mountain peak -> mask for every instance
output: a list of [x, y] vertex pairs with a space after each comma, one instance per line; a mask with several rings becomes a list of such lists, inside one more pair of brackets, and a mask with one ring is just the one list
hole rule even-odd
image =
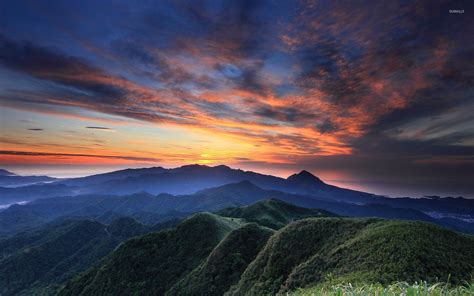
[[248, 193], [249, 192], [261, 191], [264, 189], [262, 189], [251, 182], [247, 180], [244, 180], [237, 183], [231, 183], [216, 187], [209, 188], [198, 191], [196, 194], [216, 194], [216, 193], [220, 194], [223, 192], [244, 192]]
[[300, 183], [301, 182], [307, 183], [308, 182], [324, 184], [324, 182], [320, 179], [309, 172], [305, 170], [302, 170], [301, 172], [292, 175], [287, 178], [288, 181], [296, 182]]
[[237, 183], [234, 184], [237, 186], [247, 188], [257, 189], [261, 190], [262, 189], [250, 181], [248, 180], [244, 180], [242, 181], [241, 181]]
[[241, 181], [236, 183], [232, 183], [226, 184], [215, 188], [228, 189], [254, 189], [261, 190], [261, 188], [257, 186], [250, 181], [246, 180]]
[[216, 169], [231, 170], [231, 168], [225, 165], [210, 166], [198, 164], [190, 164], [188, 165], [184, 165], [180, 167], [175, 169], [176, 170], [192, 170], [209, 169]]
[[0, 176], [17, 176], [16, 174], [6, 170], [2, 169], [0, 169]]
[[232, 169], [228, 166], [226, 165], [218, 165], [213, 167], [215, 169], [230, 170]]

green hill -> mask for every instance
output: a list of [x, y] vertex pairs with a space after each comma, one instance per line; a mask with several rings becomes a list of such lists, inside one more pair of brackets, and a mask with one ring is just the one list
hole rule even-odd
[[327, 215], [332, 215], [323, 211], [300, 208], [278, 200], [266, 200], [247, 207], [225, 209], [217, 214], [197, 214], [181, 223], [175, 230], [155, 233], [128, 241], [101, 262], [100, 266], [90, 270], [83, 275], [68, 283], [62, 291], [60, 295], [93, 295], [123, 293], [185, 295], [221, 295], [240, 279], [242, 273], [258, 254], [274, 231], [264, 226], [279, 228], [292, 221], [305, 217]]
[[249, 223], [231, 232], [212, 252], [206, 260], [202, 264], [181, 280], [168, 291], [165, 295], [213, 295], [220, 296], [229, 289], [231, 285], [237, 283], [246, 267], [252, 262], [264, 245], [269, 237], [273, 234], [272, 230], [260, 226], [254, 223]]
[[471, 278], [474, 264], [474, 238], [426, 223], [418, 222], [389, 221], [373, 219], [325, 218], [311, 218], [292, 223], [272, 236], [264, 248], [243, 274], [238, 283], [226, 295], [268, 295], [283, 294], [287, 291], [329, 281], [337, 282], [388, 283], [401, 280], [411, 282], [422, 280], [430, 282], [449, 279], [456, 284]]
[[[226, 209], [219, 212], [223, 216], [207, 213], [197, 214], [183, 221], [174, 229], [161, 231], [130, 239], [106, 257], [98, 264], [66, 284], [58, 295], [270, 295], [281, 294], [303, 288], [348, 282], [364, 284], [377, 283], [384, 285], [399, 281], [413, 282], [423, 280], [430, 283], [449, 280], [456, 285], [472, 278], [474, 263], [474, 237], [454, 232], [428, 223], [333, 217], [320, 217], [329, 213], [296, 207], [277, 200], [268, 200], [247, 207]], [[265, 226], [270, 226], [280, 230], [275, 231]], [[316, 217], [297, 220], [311, 215]]]
[[217, 212], [217, 214], [228, 217], [242, 218], [249, 222], [254, 222], [274, 229], [278, 229], [294, 221], [310, 217], [320, 217], [335, 216], [335, 215], [324, 210], [303, 208], [282, 201], [277, 199], [270, 199], [268, 200], [261, 201], [248, 206], [228, 208]]
[[221, 217], [207, 212], [195, 215], [179, 224], [175, 229], [162, 231], [129, 240], [108, 256], [97, 266], [69, 283], [60, 291], [59, 295], [162, 295], [183, 277], [200, 265], [227, 234], [242, 225], [241, 220]]
[[19, 234], [9, 239], [0, 240], [0, 294], [5, 295], [53, 293], [60, 285], [80, 272], [85, 270], [111, 251], [122, 241], [130, 237], [143, 234], [147, 231], [146, 227], [129, 218], [122, 218], [116, 220], [108, 226], [89, 220], [74, 220], [64, 221], [58, 224], [54, 223], [37, 231]]

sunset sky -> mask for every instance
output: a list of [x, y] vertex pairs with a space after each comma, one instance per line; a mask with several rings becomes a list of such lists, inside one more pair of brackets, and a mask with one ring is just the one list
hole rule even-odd
[[[24, 174], [46, 174], [63, 177], [83, 175], [128, 167], [162, 166], [171, 167], [192, 163], [229, 166], [282, 176], [306, 169], [332, 184], [394, 196], [453, 195], [474, 196], [474, 1], [200, 1], [0, 1], [0, 167]], [[463, 9], [465, 13], [450, 13], [449, 9]]]

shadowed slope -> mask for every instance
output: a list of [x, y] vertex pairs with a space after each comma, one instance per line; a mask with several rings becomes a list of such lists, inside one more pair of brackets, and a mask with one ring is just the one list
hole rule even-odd
[[261, 227], [254, 223], [250, 223], [243, 226], [230, 233], [213, 251], [206, 260], [206, 261], [181, 280], [171, 289], [165, 295], [195, 295], [220, 296], [229, 289], [231, 285], [237, 283], [242, 273], [248, 265], [257, 255], [268, 239], [274, 233], [270, 229]]
[[219, 242], [231, 231], [241, 226], [241, 222], [234, 219], [225, 218], [209, 213], [204, 213], [195, 215], [179, 224], [176, 229], [157, 232], [127, 241], [102, 261], [100, 265], [91, 269], [85, 274], [69, 283], [60, 291], [59, 295], [130, 295], [134, 293], [141, 295], [162, 295], [184, 276], [190, 272], [205, 260]]
[[[322, 212], [296, 207], [277, 200], [267, 200], [248, 207], [226, 209], [220, 212], [234, 214], [239, 218], [221, 216], [207, 213], [197, 214], [179, 224], [176, 229], [151, 234], [130, 240], [106, 257], [100, 264], [66, 284], [60, 295], [97, 295], [128, 294], [151, 295], [222, 295], [226, 290], [228, 295], [270, 295], [281, 294], [299, 287], [306, 287], [331, 281], [338, 282], [348, 281], [369, 283], [374, 282], [389, 283], [393, 281], [446, 280], [449, 274], [454, 284], [471, 278], [474, 264], [474, 238], [426, 223], [331, 217], [319, 217]], [[272, 234], [272, 230], [256, 223], [271, 224], [277, 228], [286, 221], [291, 223]], [[290, 222], [311, 214], [318, 217]], [[246, 218], [257, 222], [246, 224]]]
[[[301, 208], [276, 200], [260, 201], [252, 206], [241, 208], [231, 208], [224, 212], [240, 214], [240, 217], [224, 217], [213, 214], [197, 214], [183, 222], [174, 230], [151, 234], [129, 241], [115, 251], [98, 266], [67, 284], [61, 294], [66, 295], [98, 295], [119, 293], [162, 294], [166, 292], [170, 295], [182, 294], [187, 295], [222, 295], [233, 284], [237, 283], [241, 274], [255, 257], [273, 232], [271, 229], [252, 223], [245, 225], [246, 221], [254, 220], [258, 223], [269, 224], [279, 227], [295, 218], [321, 215], [320, 211]], [[258, 188], [251, 185], [250, 190]]]
[[120, 218], [107, 226], [94, 221], [84, 220], [75, 221], [71, 220], [49, 225], [38, 231], [19, 234], [9, 239], [0, 240], [0, 295], [15, 295], [21, 292], [37, 294], [55, 291], [58, 285], [71, 278], [78, 273], [86, 269], [111, 251], [122, 241], [130, 237], [140, 235], [146, 232], [147, 228], [130, 218]]

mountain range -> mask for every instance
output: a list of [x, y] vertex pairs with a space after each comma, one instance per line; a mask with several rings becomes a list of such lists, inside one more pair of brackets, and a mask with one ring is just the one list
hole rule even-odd
[[5, 187], [15, 187], [20, 186], [31, 185], [41, 183], [42, 183], [50, 182], [56, 180], [58, 179], [46, 176], [21, 176], [6, 170], [2, 169], [0, 169], [0, 186]]
[[0, 295], [7, 295], [48, 295], [59, 288], [62, 283], [88, 268], [110, 252], [121, 242], [129, 238], [137, 236], [153, 231], [157, 231], [175, 225], [176, 223], [157, 224], [152, 226], [143, 225], [131, 218], [118, 218], [106, 225], [94, 220], [82, 219], [61, 219], [47, 224], [40, 228], [33, 231], [20, 233], [7, 239], [0, 239]]
[[[241, 295], [283, 295], [296, 289], [327, 283], [351, 282], [388, 284], [394, 281], [447, 280], [457, 285], [472, 278], [474, 266], [474, 204], [472, 200], [461, 198], [391, 198], [332, 186], [306, 171], [283, 178], [221, 166], [213, 167], [193, 165], [172, 169], [160, 168], [130, 169], [72, 179], [55, 179], [39, 183], [0, 188], [0, 201], [11, 204], [0, 210], [0, 295], [8, 295]], [[29, 177], [16, 175], [20, 179]]]
[[40, 184], [11, 188], [0, 188], [0, 199], [9, 203], [30, 201], [23, 205], [13, 205], [0, 212], [0, 235], [10, 235], [20, 231], [28, 230], [63, 216], [99, 219], [102, 223], [107, 216], [118, 217], [128, 216], [146, 224], [157, 223], [176, 218], [182, 218], [196, 212], [205, 211], [216, 211], [227, 207], [248, 205], [257, 201], [272, 198], [276, 198], [302, 207], [323, 209], [343, 216], [362, 217], [376, 217], [392, 219], [418, 220], [434, 223], [467, 233], [474, 233], [474, 200], [459, 198], [392, 198], [341, 188], [327, 184], [305, 170], [286, 179], [252, 172], [233, 169], [226, 166], [211, 167], [198, 165], [191, 165], [173, 169], [157, 167], [142, 169], [129, 169], [85, 177], [54, 181], [47, 184]]
[[[421, 278], [433, 280], [451, 275], [451, 281], [458, 283], [470, 276], [474, 262], [474, 239], [427, 223], [415, 222], [388, 221], [379, 219], [356, 219], [333, 217], [325, 217], [325, 212], [312, 212], [275, 200], [268, 200], [246, 207], [223, 210], [219, 214], [203, 213], [193, 215], [174, 228], [128, 240], [94, 266], [65, 284], [59, 291], [58, 295], [115, 295], [119, 294], [166, 295], [282, 295], [299, 287], [304, 287], [327, 281], [342, 280], [389, 283], [395, 280], [415, 281]], [[259, 223], [261, 221], [276, 228], [268, 227]], [[287, 217], [277, 222], [274, 217]]]
[[[47, 184], [24, 186], [20, 188], [7, 188], [13, 190], [0, 189], [2, 200], [13, 199], [33, 200], [39, 198], [58, 196], [54, 191], [61, 192], [62, 195], [105, 194], [122, 195], [143, 192], [154, 194], [166, 193], [176, 195], [191, 194], [204, 189], [244, 181], [249, 181], [264, 189], [277, 190], [290, 193], [311, 195], [321, 197], [353, 202], [367, 202], [373, 200], [374, 195], [366, 193], [340, 188], [324, 183], [318, 178], [306, 171], [284, 178], [231, 168], [223, 165], [212, 167], [201, 165], [188, 165], [177, 168], [169, 169], [158, 167], [139, 169], [128, 169], [84, 177], [62, 180], [58, 179]], [[29, 176], [18, 176], [22, 178], [29, 178]]]
[[283, 295], [295, 289], [321, 283], [345, 281], [371, 283], [390, 283], [394, 281], [449, 280], [454, 284], [461, 283], [472, 275], [474, 263], [474, 236], [462, 234], [424, 222], [391, 221], [375, 218], [344, 218], [323, 210], [303, 208], [277, 199], [267, 199], [246, 206], [226, 208], [214, 213], [201, 212], [184, 219], [152, 225], [144, 225], [131, 218], [117, 218], [108, 223], [101, 223], [95, 220], [79, 218], [58, 219], [37, 229], [20, 233], [0, 240], [0, 294], [5, 295], [229, 295]]

